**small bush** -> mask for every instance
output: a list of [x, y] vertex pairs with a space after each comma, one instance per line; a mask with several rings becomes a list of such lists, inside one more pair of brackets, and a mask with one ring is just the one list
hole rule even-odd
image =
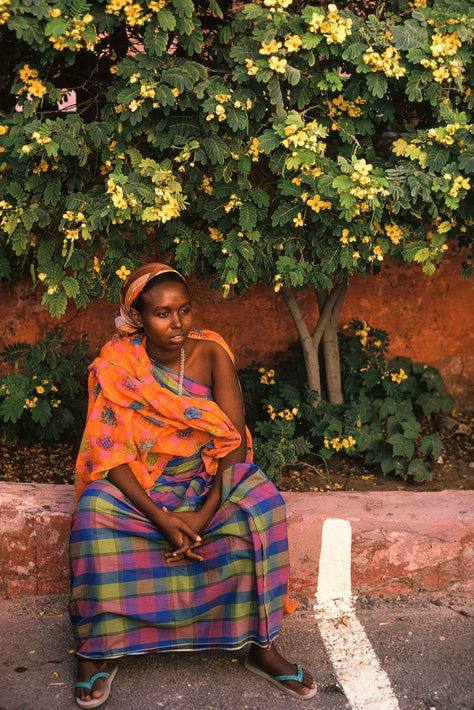
[[4, 362], [10, 365], [13, 372], [0, 378], [0, 420], [4, 425], [6, 443], [17, 442], [24, 444], [41, 441], [50, 442], [67, 439], [74, 442], [81, 437], [87, 410], [87, 366], [90, 359], [86, 335], [75, 339], [66, 346], [63, 339], [63, 331], [57, 326], [51, 331], [47, 332], [43, 340], [33, 345], [18, 342], [6, 347], [0, 355]]
[[255, 365], [241, 372], [248, 421], [255, 433], [255, 452], [257, 461], [272, 479], [278, 482], [282, 467], [296, 462], [306, 455], [317, 453], [327, 461], [338, 451], [348, 456], [363, 455], [366, 463], [377, 464], [384, 475], [392, 473], [406, 479], [411, 476], [415, 481], [429, 480], [431, 476], [430, 461], [438, 459], [443, 447], [438, 433], [420, 435], [422, 425], [431, 415], [451, 410], [454, 404], [451, 396], [444, 394], [444, 382], [436, 368], [401, 357], [386, 361], [389, 338], [387, 333], [358, 320], [351, 322], [352, 335], [340, 334], [341, 367], [344, 398], [344, 404], [332, 405], [323, 399], [317, 408], [313, 406], [313, 397], [306, 387], [302, 352], [296, 351], [292, 358], [271, 370]]

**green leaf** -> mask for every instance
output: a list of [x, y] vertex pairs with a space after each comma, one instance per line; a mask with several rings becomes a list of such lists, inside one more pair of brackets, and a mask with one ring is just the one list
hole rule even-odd
[[350, 61], [355, 60], [362, 56], [362, 55], [367, 49], [367, 44], [356, 41], [355, 42], [346, 47], [342, 55], [343, 59]]
[[414, 418], [409, 420], [400, 422], [403, 430], [404, 436], [410, 439], [415, 439], [418, 434], [420, 429], [420, 425], [418, 421]]
[[393, 36], [393, 43], [397, 50], [408, 51], [420, 47], [428, 41], [427, 32], [425, 27], [421, 27], [418, 23], [412, 20], [407, 20], [404, 25], [395, 26], [390, 29]]
[[272, 216], [272, 226], [282, 226], [286, 224], [292, 220], [297, 214], [301, 210], [298, 206], [283, 202], [277, 206]]
[[209, 6], [211, 10], [212, 15], [221, 19], [223, 19], [224, 16], [222, 10], [216, 0], [209, 0]]
[[47, 205], [56, 206], [59, 201], [61, 194], [61, 182], [58, 177], [50, 178], [44, 190], [43, 197], [44, 203]]
[[218, 135], [212, 134], [202, 139], [202, 145], [212, 163], [222, 165], [229, 154], [229, 149], [222, 139]]
[[416, 252], [414, 256], [414, 261], [418, 262], [420, 263], [425, 261], [429, 258], [430, 254], [430, 252], [429, 248], [425, 247], [423, 247]]
[[385, 76], [380, 70], [376, 72], [371, 72], [367, 77], [367, 86], [369, 91], [375, 96], [379, 98], [383, 98], [387, 91], [388, 85], [387, 80]]
[[239, 222], [242, 230], [251, 230], [256, 227], [257, 219], [257, 210], [254, 204], [246, 202], [240, 206], [239, 211]]
[[159, 11], [156, 15], [156, 19], [161, 28], [165, 31], [174, 30], [176, 26], [176, 22], [175, 18], [173, 14], [170, 10], [165, 7]]
[[449, 158], [450, 153], [448, 149], [438, 145], [434, 145], [432, 146], [428, 146], [425, 150], [427, 158], [427, 165], [431, 170], [436, 172], [441, 170], [446, 164]]
[[265, 129], [262, 134], [258, 136], [260, 145], [259, 144], [259, 148], [264, 150], [265, 154], [269, 154], [276, 148], [280, 145], [281, 138], [274, 131], [270, 129]]
[[67, 276], [62, 280], [62, 284], [64, 288], [66, 295], [71, 298], [75, 298], [79, 294], [80, 290], [79, 281], [78, 283], [77, 279], [69, 276]]
[[416, 482], [420, 482], [427, 481], [431, 480], [431, 470], [428, 464], [420, 459], [416, 458], [409, 463], [408, 470], [408, 475], [413, 477]]
[[59, 318], [65, 313], [67, 304], [67, 298], [66, 294], [62, 289], [53, 294], [45, 294], [49, 296], [48, 301], [50, 312], [53, 318]]
[[415, 450], [414, 444], [412, 440], [405, 437], [404, 434], [397, 433], [387, 438], [387, 442], [393, 446], [393, 452], [395, 456], [403, 456], [411, 460]]
[[96, 122], [91, 122], [87, 127], [87, 129], [92, 141], [96, 147], [100, 147], [102, 145], [107, 145], [109, 138], [109, 128], [107, 124]]
[[277, 110], [281, 110], [284, 106], [279, 77], [275, 72], [267, 83], [271, 103], [274, 105]]
[[244, 131], [248, 129], [248, 119], [247, 112], [237, 108], [230, 106], [226, 109], [227, 119], [227, 124], [231, 127], [233, 131], [244, 130]]
[[301, 73], [298, 69], [291, 66], [287, 64], [285, 74], [288, 81], [292, 86], [296, 86], [300, 81], [301, 77]]
[[474, 148], [468, 147], [461, 154], [458, 159], [458, 164], [460, 169], [464, 171], [468, 174], [474, 173]]
[[431, 454], [432, 458], [436, 461], [441, 454], [444, 447], [440, 437], [438, 433], [433, 434], [424, 436], [421, 442], [421, 451], [425, 456]]
[[50, 422], [52, 413], [51, 408], [48, 402], [44, 399], [40, 399], [36, 404], [36, 405], [31, 411], [31, 416], [34, 422], [39, 423], [41, 427], [46, 427], [49, 422]]

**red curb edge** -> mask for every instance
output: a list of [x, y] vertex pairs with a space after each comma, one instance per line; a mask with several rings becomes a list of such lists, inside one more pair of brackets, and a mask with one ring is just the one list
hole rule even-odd
[[[474, 590], [474, 491], [443, 491], [439, 492], [386, 492], [284, 493], [287, 509], [291, 564], [290, 596], [298, 598], [314, 596], [316, 590], [323, 520], [334, 518], [349, 520], [352, 530], [352, 589], [355, 594], [394, 594], [444, 590], [469, 592]], [[21, 596], [69, 592], [68, 540], [74, 503], [73, 486], [0, 482], [0, 597], [8, 598]]]

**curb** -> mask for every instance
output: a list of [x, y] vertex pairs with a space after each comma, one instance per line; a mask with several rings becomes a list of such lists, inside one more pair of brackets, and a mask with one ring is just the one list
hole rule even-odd
[[[386, 492], [284, 493], [287, 509], [291, 564], [290, 596], [300, 598], [316, 594], [322, 527], [327, 518], [339, 518], [350, 521], [352, 531], [352, 556], [351, 563], [352, 589], [355, 594], [394, 594], [441, 590], [465, 592], [474, 591], [474, 491], [444, 491], [440, 492]], [[68, 541], [71, 515], [74, 507], [73, 486], [63, 485], [0, 482], [0, 597], [8, 598], [29, 595], [67, 593], [69, 589]]]

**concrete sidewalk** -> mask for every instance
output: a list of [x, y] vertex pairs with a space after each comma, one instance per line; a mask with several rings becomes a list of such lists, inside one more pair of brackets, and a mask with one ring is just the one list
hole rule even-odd
[[[321, 638], [311, 603], [305, 603], [292, 615], [285, 618], [279, 641], [280, 648], [287, 657], [301, 662], [312, 671], [318, 683], [319, 692], [315, 698], [306, 702], [292, 699], [265, 681], [250, 674], [240, 664], [246, 652], [209, 652], [174, 654], [152, 654], [121, 659], [111, 696], [105, 707], [111, 710], [162, 708], [166, 710], [216, 710], [273, 709], [344, 710], [350, 707]], [[460, 595], [438, 594], [383, 598], [369, 597], [358, 600], [356, 613], [390, 682], [396, 701], [395, 707], [401, 710], [471, 710], [473, 703], [472, 643], [473, 639], [472, 600]], [[0, 710], [68, 710], [76, 707], [73, 698], [75, 663], [72, 638], [67, 615], [65, 595], [0, 601]], [[366, 658], [347, 658], [347, 666], [364, 671]], [[350, 622], [344, 616], [341, 620], [341, 645], [350, 632]], [[351, 705], [358, 710], [383, 710], [380, 705]]]
[[[474, 491], [443, 491], [439, 492], [386, 492], [284, 493], [287, 511], [291, 566], [290, 590], [293, 597], [309, 597], [316, 592], [322, 528], [328, 518], [344, 519], [350, 523], [352, 532], [351, 563], [352, 588], [356, 594], [377, 593], [393, 594], [443, 590], [460, 591], [473, 590]], [[71, 516], [74, 506], [72, 486], [0, 483], [0, 596], [11, 598], [27, 594], [67, 593], [69, 581], [68, 545]]]

